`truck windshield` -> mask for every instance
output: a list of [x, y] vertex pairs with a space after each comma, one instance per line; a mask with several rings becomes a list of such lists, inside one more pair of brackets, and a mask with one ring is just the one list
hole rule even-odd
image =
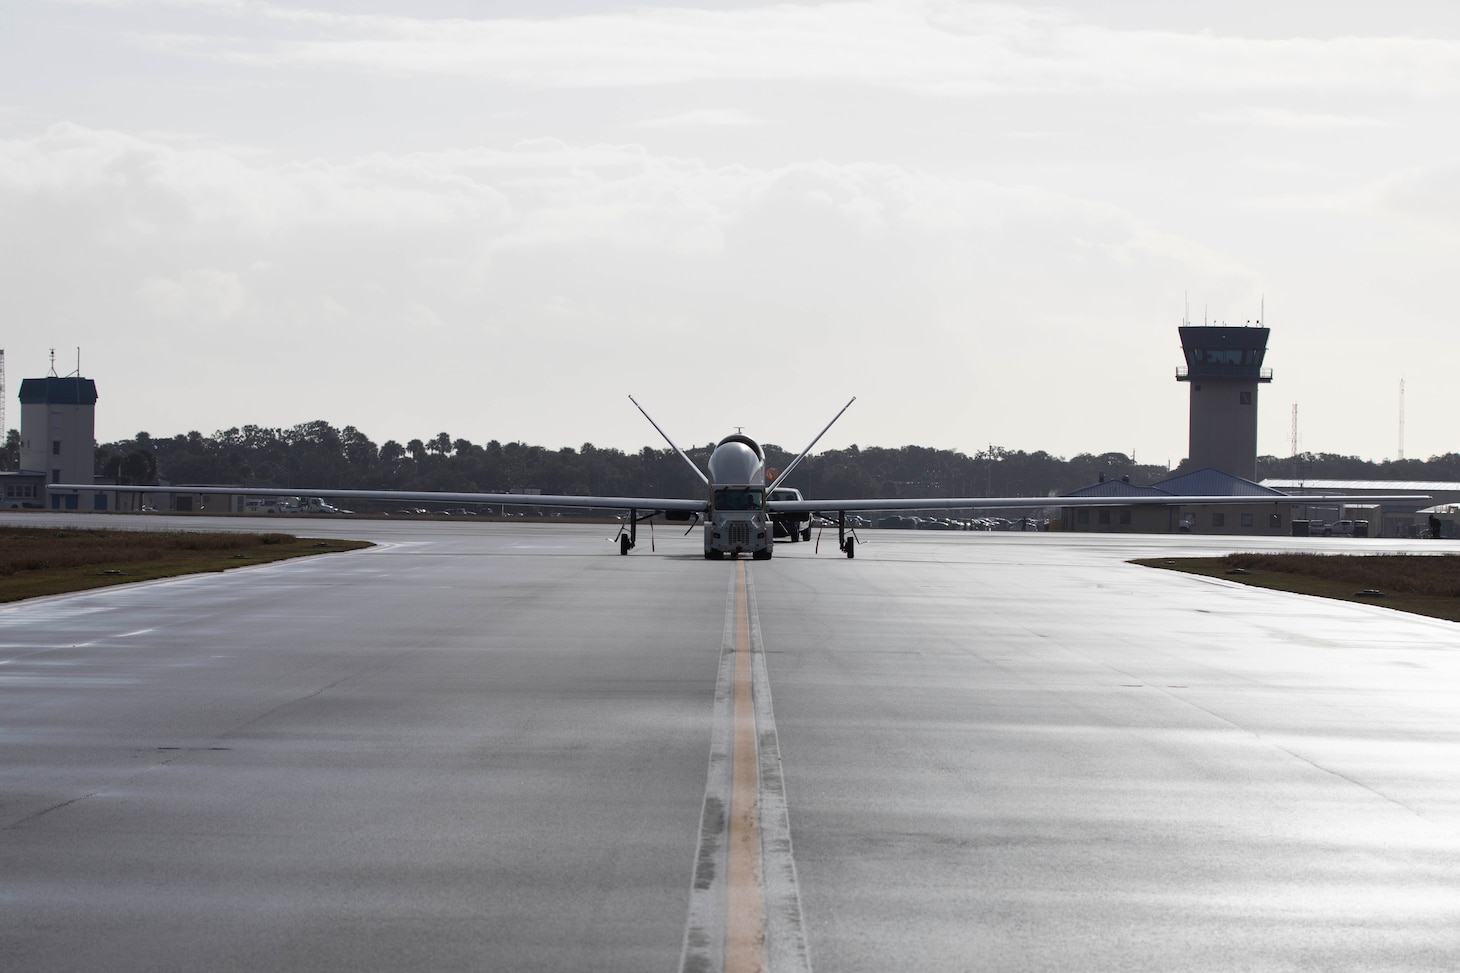
[[714, 508], [721, 510], [758, 510], [763, 508], [763, 491], [752, 489], [716, 489], [714, 493]]

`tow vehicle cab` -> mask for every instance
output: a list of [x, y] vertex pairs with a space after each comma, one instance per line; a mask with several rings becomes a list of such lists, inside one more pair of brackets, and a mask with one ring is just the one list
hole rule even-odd
[[757, 559], [770, 558], [773, 548], [773, 530], [765, 505], [765, 462], [763, 450], [755, 441], [738, 434], [727, 437], [717, 445], [709, 460], [711, 491], [710, 508], [704, 528], [704, 552], [706, 558], [720, 558], [726, 555], [749, 553]]

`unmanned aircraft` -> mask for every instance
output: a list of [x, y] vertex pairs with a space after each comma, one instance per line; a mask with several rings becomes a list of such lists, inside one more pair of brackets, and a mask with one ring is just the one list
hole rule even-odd
[[[848, 511], [984, 508], [1032, 509], [1046, 506], [1077, 507], [1152, 505], [1175, 506], [1285, 502], [1272, 496], [1225, 496], [1005, 498], [988, 497], [813, 500], [775, 499], [775, 492], [854, 401], [854, 396], [791, 463], [779, 472], [767, 469], [765, 453], [758, 442], [738, 432], [719, 441], [708, 459], [708, 475], [685, 454], [631, 395], [629, 399], [705, 486], [705, 496], [699, 499], [435, 492], [301, 489], [290, 491], [325, 499], [418, 500], [437, 502], [613, 509], [626, 512], [617, 539], [622, 556], [636, 547], [638, 524], [661, 515], [667, 520], [694, 523], [703, 518], [704, 557], [711, 560], [748, 553], [755, 559], [770, 559], [775, 545], [775, 519], [792, 516], [791, 529], [796, 530], [796, 515], [837, 514], [838, 549], [849, 558], [855, 557], [856, 535], [846, 527]], [[107, 491], [273, 497], [279, 494], [278, 488], [107, 486]], [[1304, 497], [1304, 503], [1409, 500], [1416, 497]], [[100, 485], [50, 484], [48, 490], [98, 490]]]

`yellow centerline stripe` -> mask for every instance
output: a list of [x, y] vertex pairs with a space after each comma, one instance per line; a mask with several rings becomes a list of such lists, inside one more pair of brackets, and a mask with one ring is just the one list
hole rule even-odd
[[759, 973], [764, 969], [765, 907], [761, 868], [762, 853], [759, 814], [759, 774], [751, 657], [749, 617], [744, 563], [737, 561], [735, 655], [733, 692], [734, 714], [731, 813], [729, 824], [728, 899], [725, 961], [725, 973]]

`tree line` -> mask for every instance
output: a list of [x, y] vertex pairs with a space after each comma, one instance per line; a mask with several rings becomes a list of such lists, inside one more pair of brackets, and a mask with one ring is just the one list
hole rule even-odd
[[[693, 497], [704, 488], [672, 450], [646, 446], [635, 453], [585, 444], [553, 450], [520, 442], [479, 444], [441, 432], [432, 438], [377, 444], [353, 425], [339, 429], [320, 419], [285, 429], [247, 425], [204, 435], [196, 431], [164, 438], [145, 433], [96, 447], [95, 475], [119, 484], [233, 485], [299, 491], [307, 488], [463, 492], [524, 492], [610, 496]], [[1095, 483], [1102, 476], [1148, 485], [1188, 469], [1136, 463], [1123, 453], [1082, 453], [1070, 458], [993, 446], [973, 454], [915, 446], [891, 448], [854, 446], [807, 456], [788, 482], [807, 496], [821, 498], [937, 496], [1056, 496]], [[1460, 481], [1460, 454], [1377, 462], [1337, 454], [1305, 453], [1291, 457], [1258, 457], [1258, 478]], [[6, 470], [19, 468], [19, 434], [10, 429], [0, 461]], [[775, 444], [765, 444], [769, 464], [778, 469], [795, 456]], [[685, 450], [704, 470], [714, 443]]]
[[[631, 452], [585, 444], [556, 450], [520, 442], [479, 444], [441, 432], [432, 438], [377, 444], [358, 428], [316, 420], [285, 429], [246, 425], [203, 435], [196, 431], [165, 438], [146, 434], [96, 446], [96, 475], [119, 484], [236, 485], [298, 492], [309, 488], [465, 492], [524, 492], [610, 496], [695, 497], [704, 487], [672, 450], [648, 447]], [[1056, 496], [1095, 483], [1102, 476], [1148, 485], [1188, 469], [1136, 463], [1123, 453], [1082, 453], [1070, 458], [993, 446], [973, 454], [915, 446], [891, 448], [854, 446], [807, 456], [788, 482], [807, 496], [821, 498], [940, 496]], [[1306, 453], [1293, 457], [1259, 457], [1258, 478], [1460, 481], [1460, 454], [1381, 462], [1334, 454]], [[8, 469], [18, 468], [19, 436], [10, 430], [3, 459]], [[764, 444], [770, 466], [780, 468], [795, 456], [775, 444]], [[714, 443], [688, 448], [686, 453], [704, 470]]]

